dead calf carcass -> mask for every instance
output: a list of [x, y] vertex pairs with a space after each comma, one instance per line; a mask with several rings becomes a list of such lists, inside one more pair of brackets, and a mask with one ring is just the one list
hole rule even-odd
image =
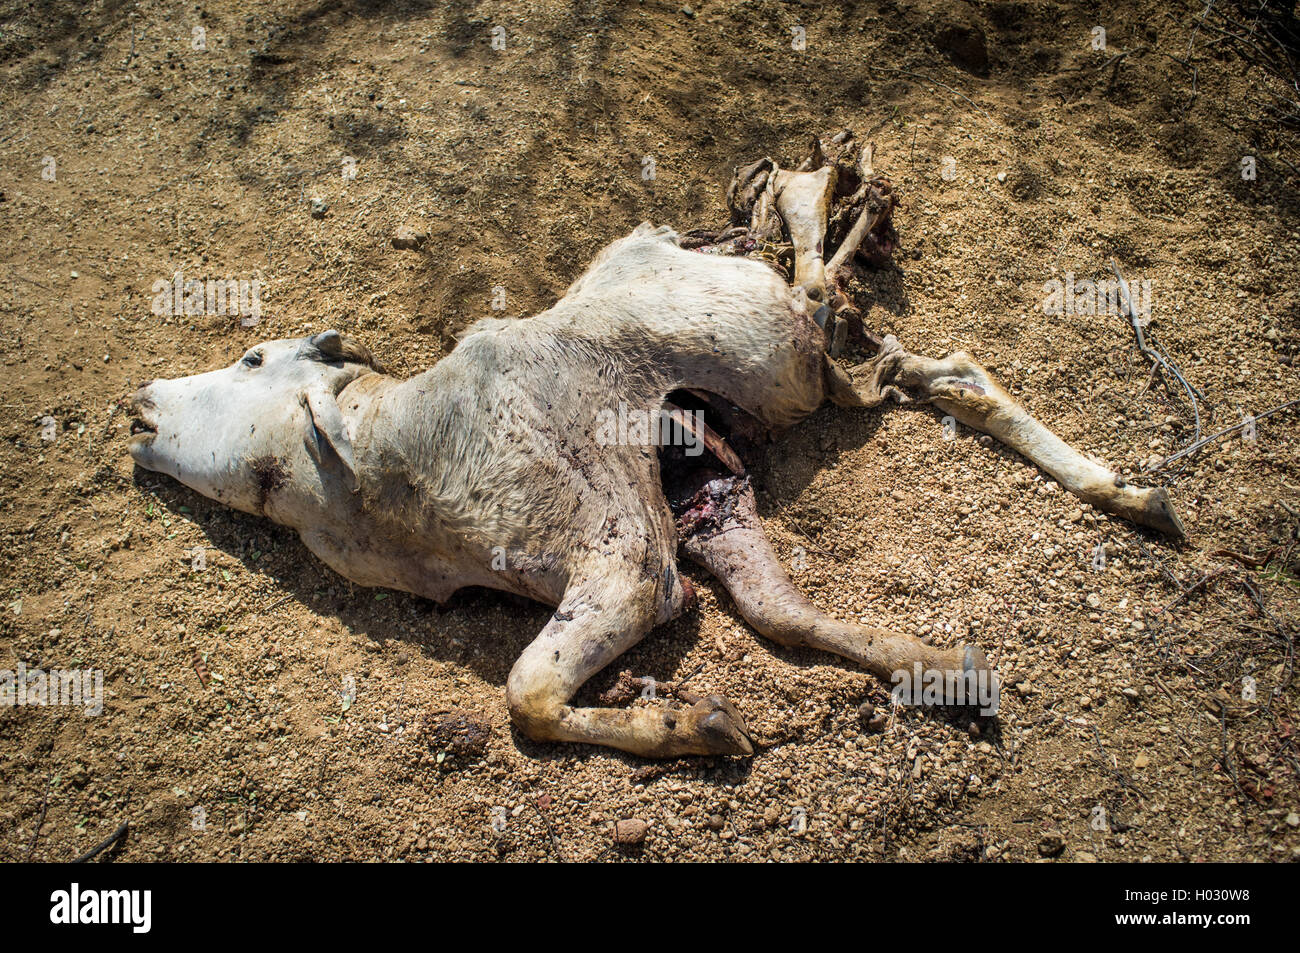
[[[932, 361], [865, 332], [841, 285], [860, 249], [868, 259], [886, 256], [893, 245], [893, 194], [848, 137], [836, 137], [791, 171], [767, 159], [739, 170], [729, 196], [734, 222], [725, 230], [687, 234], [645, 224], [605, 248], [554, 307], [528, 320], [488, 319], [471, 326], [451, 355], [405, 382], [385, 374], [366, 348], [336, 332], [259, 344], [229, 368], [145, 385], [136, 394], [131, 454], [140, 467], [165, 473], [213, 499], [295, 528], [311, 552], [354, 583], [405, 590], [438, 601], [471, 584], [506, 590], [558, 607], [515, 664], [506, 687], [511, 717], [533, 739], [603, 744], [646, 756], [749, 753], [751, 747], [740, 711], [723, 697], [622, 708], [570, 706], [579, 687], [657, 625], [681, 613], [693, 596], [676, 563], [679, 548], [719, 579], [758, 632], [783, 644], [819, 648], [852, 659], [886, 680], [907, 672], [933, 675], [946, 701], [965, 684], [995, 691], [995, 679], [977, 646], [935, 647], [890, 630], [836, 620], [806, 600], [785, 575], [761, 526], [743, 462], [746, 436], [788, 428], [830, 401], [865, 408], [890, 400], [924, 399], [1016, 448], [1079, 496], [1108, 511], [1170, 533], [1182, 532], [1164, 491], [1130, 487], [1053, 436], [965, 354]], [[681, 438], [673, 447], [608, 427], [627, 408], [665, 415]], [[832, 358], [854, 334], [878, 344], [877, 358], [850, 374]]]

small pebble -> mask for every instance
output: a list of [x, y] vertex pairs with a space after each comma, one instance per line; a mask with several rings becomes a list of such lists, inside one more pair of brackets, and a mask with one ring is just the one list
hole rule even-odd
[[649, 826], [646, 821], [638, 818], [629, 818], [616, 821], [614, 828], [614, 840], [617, 845], [636, 845], [642, 843], [645, 839]]
[[1064, 839], [1061, 835], [1054, 833], [1050, 833], [1043, 836], [1040, 840], [1037, 846], [1038, 852], [1042, 857], [1057, 857], [1064, 851], [1066, 844]]
[[402, 226], [396, 230], [391, 240], [391, 244], [395, 249], [404, 250], [415, 250], [421, 247], [427, 240], [427, 233], [407, 226]]

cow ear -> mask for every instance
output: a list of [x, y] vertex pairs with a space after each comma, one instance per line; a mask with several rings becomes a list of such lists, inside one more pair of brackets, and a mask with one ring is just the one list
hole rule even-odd
[[326, 360], [337, 359], [342, 356], [344, 342], [341, 333], [332, 329], [317, 334], [311, 338], [310, 342]]
[[350, 488], [354, 493], [360, 488], [353, 451], [336, 398], [328, 389], [322, 386], [314, 386], [307, 389], [300, 398], [307, 412], [304, 438], [304, 442], [309, 452], [318, 464], [323, 464], [330, 450], [338, 458], [347, 473]]
[[328, 330], [306, 338], [299, 355], [308, 359], [331, 364], [337, 362], [352, 363], [365, 365], [377, 372], [383, 372], [383, 366], [366, 347], [357, 341], [341, 334], [336, 330]]

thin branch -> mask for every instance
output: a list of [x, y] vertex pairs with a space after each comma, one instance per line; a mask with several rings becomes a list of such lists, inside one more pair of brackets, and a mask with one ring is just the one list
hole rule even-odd
[[964, 100], [991, 121], [992, 117], [987, 112], [967, 96], [959, 91], [938, 81], [917, 73], [902, 69], [886, 67], [877, 65], [870, 68], [905, 75], [926, 82], [950, 92]]
[[1116, 261], [1113, 257], [1110, 262], [1110, 267], [1118, 282], [1122, 301], [1122, 316], [1128, 320], [1134, 332], [1137, 346], [1141, 353], [1153, 362], [1153, 367], [1159, 367], [1175, 378], [1182, 387], [1190, 402], [1193, 411], [1195, 427], [1194, 442], [1200, 439], [1202, 431], [1201, 418], [1198, 397], [1203, 400], [1205, 396], [1189, 383], [1175, 364], [1158, 344], [1148, 346], [1143, 329], [1143, 321], [1139, 319], [1134, 309], [1130, 289], [1120, 270]]
[[[1203, 438], [1168, 457], [1160, 463], [1145, 472], [1149, 473], [1159, 469], [1176, 460], [1196, 452], [1204, 446], [1222, 437], [1240, 430], [1247, 426], [1252, 418], [1247, 418], [1240, 422]], [[1265, 419], [1299, 404], [1300, 399], [1294, 399], [1253, 417], [1254, 422]]]
[[112, 834], [98, 845], [74, 860], [73, 863], [86, 863], [116, 843], [127, 833], [129, 821], [123, 821]]

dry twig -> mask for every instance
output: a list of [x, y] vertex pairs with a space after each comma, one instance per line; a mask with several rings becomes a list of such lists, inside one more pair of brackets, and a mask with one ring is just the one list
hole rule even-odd
[[[1158, 369], [1164, 371], [1178, 381], [1189, 399], [1194, 417], [1195, 429], [1194, 441], [1200, 440], [1202, 430], [1199, 400], [1205, 400], [1205, 395], [1188, 382], [1177, 366], [1168, 356], [1162, 347], [1153, 341], [1148, 343], [1144, 331], [1145, 321], [1137, 316], [1128, 284], [1122, 274], [1116, 261], [1112, 258], [1110, 264], [1111, 269], [1117, 280], [1121, 297], [1122, 316], [1129, 322], [1134, 332], [1137, 346], [1140, 352], [1152, 362], [1154, 374]], [[1146, 472], [1152, 472], [1168, 463], [1170, 458]]]

